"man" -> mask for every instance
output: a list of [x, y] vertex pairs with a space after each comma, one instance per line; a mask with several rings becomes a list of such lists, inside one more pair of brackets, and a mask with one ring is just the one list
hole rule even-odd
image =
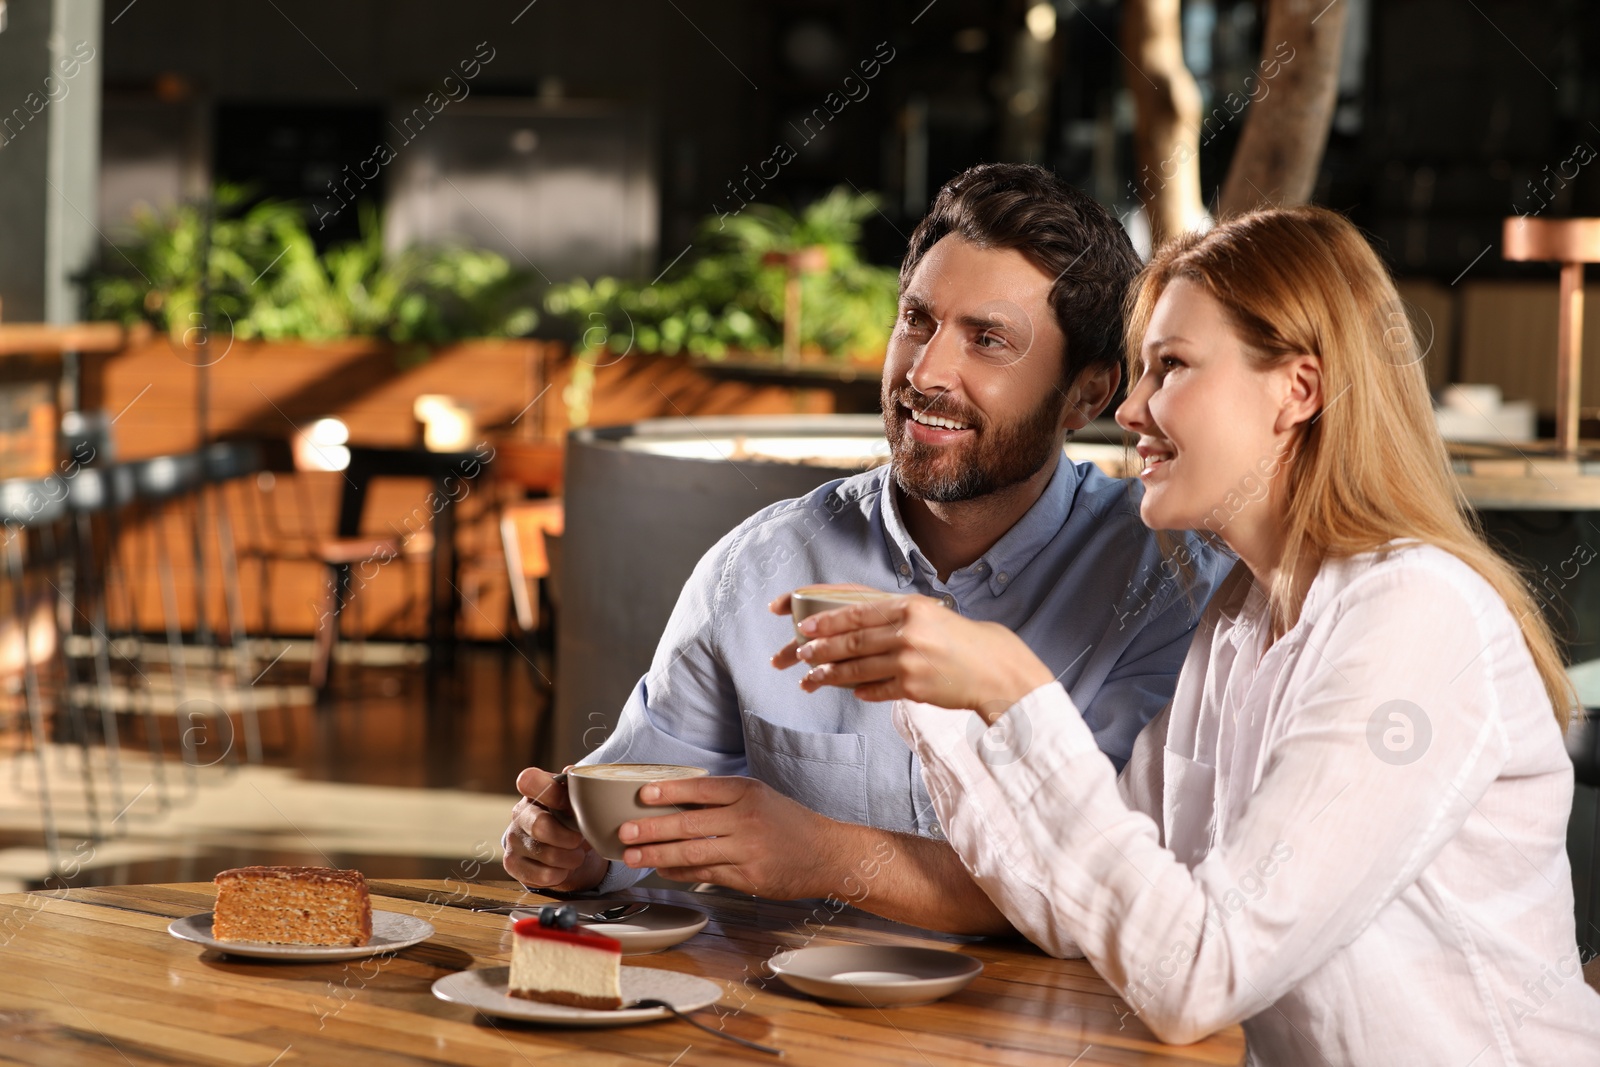
[[787, 592], [810, 583], [851, 583], [933, 597], [966, 616], [1009, 626], [1057, 672], [1107, 754], [1121, 766], [1140, 728], [1169, 700], [1199, 612], [1227, 567], [1220, 555], [1190, 540], [1178, 569], [1138, 518], [1138, 486], [1063, 460], [1062, 439], [1104, 410], [1120, 384], [1122, 300], [1139, 263], [1124, 232], [1100, 205], [1039, 167], [996, 163], [974, 167], [946, 184], [912, 236], [902, 268], [899, 317], [886, 354], [881, 403], [892, 463], [765, 509], [727, 535], [703, 557], [682, 593], [651, 665], [624, 708], [617, 730], [583, 762], [649, 762], [705, 766], [712, 776], [644, 787], [642, 799], [663, 804], [663, 817], [624, 824], [625, 862], [609, 864], [544, 809], [566, 809], [566, 793], [544, 769], [528, 768], [518, 777], [519, 801], [505, 839], [507, 871], [530, 888], [615, 890], [655, 868], [668, 878], [712, 882], [775, 898], [835, 897], [899, 921], [952, 932], [999, 933], [1010, 928], [942, 839], [916, 760], [893, 729], [887, 709], [861, 703], [847, 690], [802, 691], [796, 675], [773, 670], [796, 662], [788, 621], [762, 610], [787, 611]]

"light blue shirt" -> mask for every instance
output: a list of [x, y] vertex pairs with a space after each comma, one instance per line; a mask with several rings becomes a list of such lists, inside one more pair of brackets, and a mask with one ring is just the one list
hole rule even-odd
[[[879, 828], [942, 836], [917, 760], [894, 728], [887, 706], [862, 703], [849, 690], [831, 687], [810, 695], [798, 688], [803, 666], [779, 672], [769, 658], [793, 638], [792, 620], [766, 610], [771, 599], [806, 584], [846, 582], [933, 596], [967, 618], [1001, 623], [1017, 633], [1060, 678], [1103, 750], [1120, 769], [1142, 727], [1169, 702], [1200, 612], [1235, 561], [1190, 536], [1167, 535], [1175, 547], [1165, 553], [1137, 514], [1142, 486], [1063, 459], [1036, 504], [981, 559], [941, 580], [904, 527], [889, 466], [822, 485], [808, 496], [770, 505], [725, 536], [701, 559], [676, 604], [648, 672], [633, 690], [615, 730], [582, 763], [643, 762], [694, 765], [717, 775], [751, 775], [824, 816]], [[624, 887], [644, 874], [614, 863], [601, 890]], [[976, 742], [983, 723], [972, 715]]]

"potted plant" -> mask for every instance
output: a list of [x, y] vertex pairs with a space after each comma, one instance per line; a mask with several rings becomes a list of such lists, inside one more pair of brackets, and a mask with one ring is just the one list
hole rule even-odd
[[430, 347], [468, 338], [524, 336], [539, 322], [530, 279], [497, 253], [467, 248], [412, 249], [393, 256], [384, 251], [379, 212], [363, 204], [360, 239], [318, 253], [298, 205], [269, 199], [247, 207], [248, 191], [222, 184], [210, 203], [187, 203], [160, 213], [144, 209], [134, 217], [134, 236], [86, 278], [90, 316], [131, 324], [145, 320], [180, 343], [202, 320], [202, 300], [212, 329], [226, 328], [239, 340], [322, 342], [357, 337], [381, 338], [394, 343], [403, 362], [425, 358]]
[[789, 374], [818, 365], [842, 369], [855, 365], [874, 377], [896, 314], [898, 273], [863, 261], [859, 247], [862, 221], [876, 210], [876, 199], [841, 187], [797, 213], [768, 204], [750, 204], [734, 215], [712, 215], [703, 220], [692, 247], [699, 253], [648, 284], [607, 277], [555, 286], [546, 294], [545, 310], [568, 321], [579, 336], [572, 381], [565, 396], [573, 426], [586, 421], [596, 366], [635, 352], [689, 356], [711, 367], [765, 367]]
[[485, 427], [513, 423], [536, 396], [538, 372], [562, 345], [528, 337], [539, 320], [536, 280], [513, 268], [503, 256], [478, 249], [451, 247], [385, 252], [379, 212], [363, 210], [360, 239], [318, 250], [297, 205], [273, 201], [253, 203], [241, 188], [221, 185], [210, 202], [186, 203], [161, 212], [142, 210], [133, 220], [131, 239], [105, 250], [99, 267], [84, 280], [93, 316], [154, 326], [155, 336], [83, 365], [81, 403], [117, 413], [121, 453], [134, 457], [183, 450], [216, 434], [274, 438], [321, 416], [340, 416], [364, 443], [401, 446], [418, 440], [412, 408], [416, 395], [441, 392], [472, 408]]

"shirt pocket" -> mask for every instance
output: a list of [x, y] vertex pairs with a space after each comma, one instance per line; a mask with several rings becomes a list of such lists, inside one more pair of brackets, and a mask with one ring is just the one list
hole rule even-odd
[[827, 817], [855, 824], [868, 824], [867, 738], [861, 734], [808, 732], [777, 725], [745, 709], [742, 713], [749, 773], [790, 798]]
[[1188, 758], [1168, 748], [1163, 751], [1163, 817], [1166, 845], [1180, 861], [1192, 868], [1211, 850], [1215, 831], [1215, 768]]

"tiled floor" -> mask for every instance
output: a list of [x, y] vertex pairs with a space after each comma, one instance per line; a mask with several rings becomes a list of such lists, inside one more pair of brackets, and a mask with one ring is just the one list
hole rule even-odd
[[[444, 877], [489, 854], [498, 860], [498, 840], [514, 797], [514, 776], [531, 756], [534, 727], [547, 709], [547, 697], [530, 684], [531, 670], [515, 650], [502, 646], [463, 648], [455, 678], [429, 696], [421, 666], [342, 666], [329, 707], [267, 711], [261, 717], [266, 756], [261, 764], [230, 769], [225, 761], [192, 770], [178, 762], [175, 729], [165, 737], [171, 807], [162, 812], [142, 739], [130, 721], [122, 742], [122, 798], [111, 798], [104, 752], [96, 749], [91, 764], [106, 823], [126, 805], [104, 841], [84, 842], [88, 810], [82, 787], [82, 756], [76, 748], [52, 748], [46, 764], [70, 885], [206, 880], [219, 870], [251, 863], [295, 863], [356, 867], [373, 877]], [[43, 886], [50, 870], [38, 819], [37, 774], [31, 754], [0, 760], [0, 892]], [[305, 665], [287, 657], [266, 681], [302, 682]]]

